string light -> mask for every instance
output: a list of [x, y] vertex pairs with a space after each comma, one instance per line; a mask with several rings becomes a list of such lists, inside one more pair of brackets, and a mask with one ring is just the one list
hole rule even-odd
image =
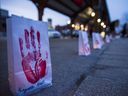
[[100, 34], [103, 39], [105, 36], [105, 32], [103, 31], [102, 30], [101, 34]]
[[106, 28], [106, 25], [103, 25], [103, 28]]
[[104, 26], [104, 22], [101, 22], [101, 26]]
[[75, 24], [72, 24], [72, 28], [76, 27], [75, 26]]
[[85, 27], [83, 26], [85, 25], [81, 24], [81, 28]]
[[83, 29], [84, 31], [84, 25], [82, 24], [80, 26], [82, 31]]
[[97, 18], [97, 22], [100, 23], [101, 21], [100, 17], [98, 20]]
[[87, 31], [88, 31], [88, 26], [86, 26], [84, 30]]
[[93, 18], [95, 16], [95, 12], [92, 12], [91, 15]]
[[80, 28], [80, 27], [77, 23], [75, 26], [75, 30], [79, 30]]
[[70, 24], [71, 23], [70, 19], [68, 22], [67, 20], [67, 24]]

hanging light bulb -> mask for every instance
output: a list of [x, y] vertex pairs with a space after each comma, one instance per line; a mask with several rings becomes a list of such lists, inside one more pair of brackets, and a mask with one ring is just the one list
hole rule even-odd
[[105, 32], [103, 30], [100, 34], [103, 39], [105, 36]]
[[77, 25], [77, 30], [81, 29], [80, 28], [80, 25]]
[[81, 28], [85, 27], [83, 26], [85, 25], [81, 24]]
[[103, 25], [103, 28], [106, 28], [106, 25]]
[[88, 26], [86, 26], [84, 30], [87, 31], [88, 31]]
[[97, 22], [100, 23], [101, 21], [100, 17], [98, 20], [97, 18]]
[[75, 25], [75, 30], [77, 30], [77, 25]]
[[72, 28], [76, 27], [75, 26], [75, 24], [72, 24]]
[[70, 19], [68, 22], [67, 20], [67, 24], [70, 24], [71, 23]]
[[95, 12], [92, 12], [91, 15], [93, 18], [95, 16]]
[[84, 30], [84, 25], [82, 23], [80, 27], [81, 27], [81, 30]]
[[101, 22], [101, 26], [104, 26], [104, 22]]
[[78, 24], [75, 25], [75, 30], [79, 30], [80, 29], [80, 25]]

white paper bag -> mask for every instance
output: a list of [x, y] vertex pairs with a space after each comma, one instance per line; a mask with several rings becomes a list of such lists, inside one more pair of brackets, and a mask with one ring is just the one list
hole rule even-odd
[[101, 49], [104, 43], [102, 38], [99, 33], [94, 32], [92, 33], [93, 43], [93, 48], [96, 49]]
[[106, 43], [110, 43], [110, 36], [108, 35], [106, 35], [105, 38]]
[[90, 52], [90, 47], [88, 37], [87, 32], [81, 31], [79, 31], [79, 49], [78, 47], [79, 51], [78, 49], [79, 55], [87, 55], [85, 56], [90, 55], [91, 51]]
[[8, 79], [9, 79], [10, 88], [14, 95], [19, 96], [25, 96], [41, 89], [52, 85], [52, 77], [51, 60], [49, 46], [49, 42], [47, 29], [48, 27], [46, 23], [38, 21], [34, 21], [32, 20], [19, 17], [15, 16], [13, 16], [7, 20], [7, 32], [8, 50], [8, 65], [9, 75]]
[[98, 33], [101, 43], [101, 45], [102, 47], [105, 43], [102, 36]]

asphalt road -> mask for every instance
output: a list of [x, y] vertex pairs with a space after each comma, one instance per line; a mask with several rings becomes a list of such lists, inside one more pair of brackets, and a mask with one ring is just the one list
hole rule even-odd
[[[31, 96], [127, 96], [128, 92], [127, 93], [128, 87], [128, 51], [127, 53], [128, 47], [128, 39], [120, 39], [114, 40], [109, 44], [105, 44], [101, 50], [96, 50], [92, 49], [92, 54], [88, 56], [78, 56], [78, 39], [50, 39], [50, 48], [51, 54], [52, 68], [53, 80], [53, 84], [51, 87], [43, 89], [37, 92], [32, 94]], [[9, 88], [8, 80], [7, 57], [7, 45], [6, 40], [0, 40], [0, 96], [13, 96], [10, 91]]]

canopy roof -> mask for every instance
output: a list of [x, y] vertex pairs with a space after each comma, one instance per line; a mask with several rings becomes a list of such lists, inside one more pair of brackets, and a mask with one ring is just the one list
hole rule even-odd
[[106, 4], [106, 1], [104, 0], [32, 0], [35, 5], [41, 7], [45, 7], [43, 8], [47, 7], [59, 12], [71, 18], [72, 22], [78, 21], [81, 22], [85, 23], [89, 21], [91, 17], [92, 16], [90, 16], [92, 12], [95, 12], [96, 14], [96, 18], [100, 18], [104, 21], [108, 23], [110, 22], [109, 16]]

